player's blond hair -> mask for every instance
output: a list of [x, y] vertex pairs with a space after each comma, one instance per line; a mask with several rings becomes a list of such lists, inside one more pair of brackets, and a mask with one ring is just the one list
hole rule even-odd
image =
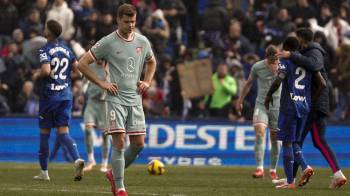
[[278, 60], [277, 54], [278, 50], [278, 47], [274, 45], [270, 45], [266, 48], [265, 53], [265, 58], [269, 61], [274, 61]]

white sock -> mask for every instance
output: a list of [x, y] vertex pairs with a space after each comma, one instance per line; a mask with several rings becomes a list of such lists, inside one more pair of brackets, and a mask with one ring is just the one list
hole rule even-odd
[[48, 176], [48, 170], [41, 170], [41, 173], [47, 176]]
[[117, 192], [122, 191], [126, 191], [126, 189], [124, 188], [119, 188], [117, 191]]
[[334, 173], [334, 177], [337, 178], [344, 177], [344, 175], [341, 170], [338, 170], [338, 171]]
[[88, 154], [88, 159], [90, 163], [94, 163], [95, 162], [94, 155], [95, 154], [92, 153]]
[[276, 172], [276, 169], [270, 169], [270, 172]]
[[108, 159], [102, 159], [101, 165], [103, 166], [107, 166], [108, 164]]
[[257, 169], [259, 169], [264, 170], [263, 166], [258, 166]]

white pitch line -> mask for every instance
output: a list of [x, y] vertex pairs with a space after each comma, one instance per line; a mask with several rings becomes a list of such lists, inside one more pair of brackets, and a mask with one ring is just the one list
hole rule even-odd
[[[80, 191], [75, 190], [61, 189], [53, 189], [55, 190], [49, 189], [31, 188], [23, 188], [18, 187], [14, 187], [10, 188], [0, 188], [0, 190], [5, 191], [28, 191], [47, 192], [73, 192], [92, 194], [106, 194], [110, 195], [111, 193], [112, 192], [98, 191], [84, 191], [78, 190]], [[128, 194], [136, 195], [155, 196], [160, 196], [164, 195], [173, 196], [185, 196], [187, 195], [179, 194], [169, 194], [171, 195], [166, 194], [148, 193], [139, 193], [131, 192]]]

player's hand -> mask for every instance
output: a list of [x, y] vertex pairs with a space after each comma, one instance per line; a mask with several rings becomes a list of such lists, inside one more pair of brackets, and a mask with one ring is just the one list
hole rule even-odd
[[108, 82], [106, 81], [102, 81], [102, 83], [100, 85], [101, 88], [105, 90], [106, 90], [113, 95], [117, 95], [118, 93], [118, 88], [117, 84]]
[[273, 104], [273, 100], [272, 96], [266, 96], [264, 104], [266, 109], [269, 110], [269, 109], [270, 101], [272, 106]]
[[241, 115], [243, 108], [243, 104], [239, 101], [238, 100], [235, 106], [236, 109], [239, 116], [241, 116]]
[[291, 55], [290, 51], [281, 50], [283, 51], [279, 51], [277, 54], [277, 57], [280, 58], [289, 58]]
[[150, 83], [145, 81], [139, 81], [137, 84], [138, 89], [137, 90], [140, 95], [141, 95], [146, 92], [149, 87], [150, 87]]

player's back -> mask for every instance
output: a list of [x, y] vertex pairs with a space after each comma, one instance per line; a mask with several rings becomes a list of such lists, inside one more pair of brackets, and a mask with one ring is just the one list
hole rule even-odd
[[281, 100], [281, 104], [280, 111], [287, 113], [292, 113], [298, 116], [298, 117], [302, 117], [308, 114], [310, 110], [311, 102], [311, 94], [312, 76], [312, 72], [306, 70], [302, 67], [298, 66], [289, 60], [283, 59], [280, 64], [279, 71], [280, 73], [284, 73], [286, 77], [283, 81], [282, 87]]
[[68, 100], [72, 100], [71, 83], [71, 74], [73, 62], [76, 60], [74, 55], [72, 51], [68, 47], [63, 44], [57, 42], [51, 43], [49, 42], [39, 50], [40, 54], [40, 61], [41, 65], [46, 64], [50, 64], [51, 70], [50, 75], [42, 79], [41, 83], [40, 100], [49, 100], [53, 101]]

